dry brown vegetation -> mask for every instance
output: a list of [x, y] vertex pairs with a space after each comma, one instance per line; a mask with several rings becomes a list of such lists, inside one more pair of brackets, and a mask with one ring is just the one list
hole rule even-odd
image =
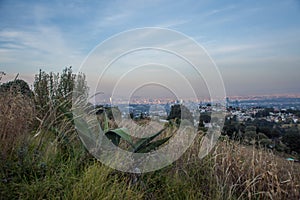
[[[226, 139], [218, 142], [214, 149], [208, 156], [201, 160], [199, 159], [197, 154], [199, 150], [199, 143], [197, 143], [191, 148], [177, 161], [173, 165], [167, 173], [167, 176], [172, 178], [168, 179], [173, 189], [176, 188], [171, 182], [173, 181], [180, 185], [183, 184], [190, 189], [181, 189], [186, 192], [190, 191], [190, 194], [182, 194], [178, 191], [177, 195], [181, 194], [178, 198], [172, 194], [167, 195], [166, 198], [173, 199], [181, 199], [187, 197], [193, 199], [300, 199], [300, 164], [288, 161], [284, 158], [274, 154], [274, 152], [260, 148], [256, 148], [252, 146], [246, 146], [242, 145], [237, 142]], [[197, 188], [201, 191], [199, 193], [195, 192]], [[166, 194], [160, 194], [163, 196]]]
[[15, 147], [20, 141], [24, 140], [26, 136], [30, 133], [33, 123], [35, 119], [35, 110], [33, 100], [29, 97], [13, 90], [10, 91], [2, 92], [0, 96], [0, 134], [1, 154], [2, 158], [6, 158], [12, 152]]
[[[79, 143], [75, 144], [79, 147], [67, 150], [62, 157], [62, 150], [48, 151], [60, 141], [44, 134], [34, 138], [31, 133], [31, 146], [37, 145], [39, 140], [43, 137], [44, 150], [40, 148], [41, 154], [45, 157], [41, 159], [46, 167], [41, 175], [41, 167], [34, 168], [37, 178], [28, 182], [27, 175], [23, 173], [24, 179], [18, 179], [19, 183], [9, 182], [1, 183], [4, 196], [17, 198], [21, 197], [26, 199], [47, 198], [51, 199], [59, 197], [65, 199], [75, 199], [104, 197], [133, 199], [300, 199], [300, 167], [299, 163], [290, 162], [268, 150], [242, 145], [225, 137], [219, 142], [211, 153], [203, 159], [199, 160], [198, 155], [202, 133], [199, 133], [193, 146], [178, 160], [171, 165], [159, 171], [143, 174], [139, 177], [138, 182], [133, 185], [130, 181], [132, 175], [125, 173], [119, 173], [95, 161], [87, 162]], [[30, 128], [34, 115], [34, 110], [28, 99], [24, 102], [24, 96], [9, 94], [0, 97], [5, 104], [1, 104], [1, 139], [2, 151], [12, 152], [12, 148], [19, 148], [16, 138], [29, 134]], [[171, 132], [176, 130], [175, 126], [170, 128]], [[69, 154], [66, 161], [65, 153]], [[18, 191], [17, 194], [11, 191]], [[18, 168], [12, 170], [18, 171]]]
[[242, 198], [255, 199], [296, 199], [300, 197], [300, 165], [297, 163], [290, 162], [281, 157], [275, 155], [272, 151], [246, 146], [242, 146], [234, 142], [226, 141], [228, 142], [221, 142], [215, 152], [215, 171], [219, 184], [227, 188], [229, 194], [238, 194], [238, 199]]
[[[0, 199], [152, 199], [279, 199], [300, 199], [300, 164], [288, 161], [274, 151], [254, 146], [245, 146], [236, 141], [230, 140], [226, 137], [222, 137], [213, 150], [203, 159], [199, 159], [198, 155], [203, 134], [199, 132], [193, 145], [176, 161], [169, 166], [156, 171], [137, 175], [119, 172], [104, 165], [94, 159], [84, 148], [74, 127], [66, 102], [62, 100], [57, 104], [52, 104], [48, 112], [38, 112], [39, 120], [36, 120], [35, 104], [31, 98], [14, 91], [7, 91], [0, 95], [0, 140], [1, 150], [0, 177]], [[160, 138], [167, 137], [176, 131], [178, 127], [172, 123], [163, 125], [167, 128]], [[110, 128], [116, 128], [116, 122], [110, 121]], [[122, 124], [129, 129], [133, 128], [133, 124]], [[150, 124], [144, 120], [139, 123], [145, 125]], [[142, 131], [143, 127], [138, 127], [137, 132]], [[137, 180], [132, 181], [133, 177]]]

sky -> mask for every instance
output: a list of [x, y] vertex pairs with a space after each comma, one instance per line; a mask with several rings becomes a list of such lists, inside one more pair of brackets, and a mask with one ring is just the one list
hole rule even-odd
[[[8, 74], [0, 81], [11, 80], [19, 73], [19, 77], [32, 84], [34, 75], [41, 69], [48, 71], [61, 72], [64, 67], [73, 66], [74, 71], [78, 71], [87, 57], [97, 46], [113, 36], [127, 30], [146, 27], [159, 27], [174, 30], [187, 36], [202, 46], [219, 69], [228, 96], [287, 94], [300, 94], [300, 1], [296, 0], [242, 1], [213, 1], [209, 0], [189, 1], [150, 0], [116, 1], [86, 1], [82, 0], [72, 1], [29, 1], [0, 0], [0, 70]], [[138, 74], [133, 77], [141, 81], [147, 76], [143, 73]], [[87, 70], [87, 77], [95, 75]], [[126, 39], [122, 45], [126, 45]], [[117, 65], [114, 71], [118, 71]]]

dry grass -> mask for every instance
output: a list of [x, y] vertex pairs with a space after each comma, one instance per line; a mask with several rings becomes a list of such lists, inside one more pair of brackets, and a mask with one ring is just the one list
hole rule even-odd
[[[152, 198], [177, 199], [185, 198], [194, 199], [275, 199], [300, 199], [300, 163], [296, 163], [288, 161], [283, 156], [279, 156], [274, 152], [268, 149], [260, 148], [253, 146], [246, 146], [225, 137], [223, 141], [219, 141], [213, 151], [201, 161], [198, 156], [200, 147], [200, 143], [203, 133], [199, 132], [195, 139], [194, 145], [186, 151], [184, 155], [166, 170], [160, 171], [160, 178], [165, 180], [164, 184], [167, 189], [161, 191], [153, 188], [153, 186], [147, 184], [147, 182], [153, 182], [153, 176], [149, 175], [145, 175], [144, 181], [147, 186], [145, 190], [155, 190], [146, 195]], [[169, 127], [161, 137], [165, 137], [171, 133], [176, 132], [177, 127]], [[178, 188], [176, 187], [189, 187], [187, 188]]]
[[218, 181], [218, 185], [223, 187], [221, 190], [229, 196], [233, 194], [238, 194], [238, 199], [300, 199], [300, 164], [290, 162], [281, 157], [274, 155], [273, 151], [269, 151], [262, 149], [257, 149], [254, 147], [244, 146], [232, 141], [227, 141], [219, 144], [214, 152], [215, 166], [214, 166], [216, 177]]
[[[11, 199], [15, 198], [28, 199], [141, 199], [300, 199], [300, 164], [290, 162], [268, 150], [256, 148], [252, 146], [243, 146], [237, 142], [225, 139], [219, 142], [210, 154], [200, 161], [198, 156], [201, 140], [203, 133], [199, 132], [192, 147], [187, 150], [182, 157], [171, 165], [160, 170], [153, 172], [142, 174], [136, 184], [132, 185], [130, 181], [130, 174], [118, 172], [90, 159], [78, 141], [67, 137], [71, 140], [66, 145], [67, 149], [59, 148], [64, 141], [57, 141], [65, 136], [77, 137], [71, 123], [61, 112], [54, 112], [55, 108], [50, 114], [41, 120], [40, 125], [36, 132], [40, 131], [44, 133], [37, 137], [31, 137], [30, 149], [36, 149], [40, 143], [39, 139], [43, 138], [44, 148], [40, 148], [39, 152], [42, 157], [36, 165], [32, 165], [32, 173], [25, 171], [21, 173], [18, 165], [11, 169], [10, 179], [6, 182], [0, 181], [0, 199]], [[0, 119], [1, 153], [9, 157], [8, 153], [12, 152], [14, 148], [19, 148], [18, 141], [25, 137], [30, 131], [35, 115], [33, 104], [30, 99], [19, 94], [7, 93], [0, 96]], [[177, 126], [170, 126], [161, 137], [165, 137], [177, 130]], [[129, 129], [139, 132], [148, 130], [143, 127], [136, 127], [131, 124], [127, 124]], [[58, 134], [47, 134], [51, 131], [48, 126], [54, 126], [58, 130], [53, 132]], [[151, 129], [152, 132], [160, 130], [158, 125], [155, 130]], [[27, 155], [30, 162], [33, 155]], [[111, 121], [111, 127], [116, 126]], [[23, 166], [25, 170], [29, 166]], [[3, 173], [0, 178], [3, 179]]]
[[2, 92], [0, 96], [0, 134], [1, 156], [4, 158], [8, 157], [11, 152], [13, 151], [17, 144], [19, 142], [24, 139], [27, 134], [29, 134], [32, 127], [33, 122], [35, 118], [35, 111], [34, 107], [33, 100], [28, 97], [21, 94], [22, 93], [17, 93], [13, 91], [8, 91], [6, 92]]
[[276, 155], [271, 151], [263, 149], [257, 149], [251, 146], [245, 146], [233, 141], [227, 140], [218, 142], [214, 150], [208, 156], [201, 160], [196, 156], [199, 148], [199, 143], [197, 143], [182, 156], [179, 160], [174, 163], [174, 167], [169, 175], [173, 177], [177, 174], [181, 174], [181, 180], [190, 181], [192, 186], [194, 185], [200, 189], [205, 195], [200, 198], [219, 199], [300, 199], [300, 164], [287, 161], [282, 157]]

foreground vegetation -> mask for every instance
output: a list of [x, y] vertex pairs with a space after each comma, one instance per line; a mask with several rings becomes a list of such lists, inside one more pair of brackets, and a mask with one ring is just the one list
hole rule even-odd
[[[133, 174], [116, 171], [102, 164], [93, 158], [86, 150], [80, 141], [74, 126], [70, 109], [71, 98], [70, 93], [74, 86], [75, 77], [72, 73], [71, 68], [67, 68], [60, 74], [46, 73], [41, 71], [36, 77], [35, 84], [35, 90], [32, 95], [25, 83], [11, 84], [1, 91], [0, 100], [0, 143], [1, 147], [0, 176], [0, 199], [300, 199], [300, 167], [299, 163], [290, 162], [270, 149], [265, 149], [254, 146], [247, 146], [223, 136], [213, 150], [208, 156], [201, 160], [198, 157], [202, 132], [200, 131], [194, 143], [182, 157], [171, 165], [158, 171], [142, 174]], [[172, 124], [168, 124], [169, 128], [174, 128]], [[114, 127], [113, 122], [108, 123]]]

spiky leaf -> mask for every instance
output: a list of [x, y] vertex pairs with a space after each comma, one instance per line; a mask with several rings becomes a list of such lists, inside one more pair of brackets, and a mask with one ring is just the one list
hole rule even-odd
[[168, 141], [172, 136], [171, 136], [164, 138], [160, 140], [155, 141], [150, 143], [143, 148], [135, 152], [138, 153], [147, 153], [151, 151], [156, 149]]
[[76, 129], [82, 134], [85, 135], [89, 135], [91, 138], [93, 135], [91, 131], [90, 131], [88, 123], [86, 121], [79, 117], [78, 117], [74, 119], [76, 125]]
[[104, 112], [104, 132], [107, 132], [109, 130], [109, 126], [108, 122], [109, 120], [105, 111]]
[[119, 129], [114, 129], [107, 132], [105, 134], [109, 140], [111, 140], [114, 145], [118, 146], [120, 142], [120, 138], [121, 139], [127, 142], [132, 146], [132, 140], [130, 134], [129, 134], [127, 129], [125, 128], [117, 128]]
[[135, 153], [139, 151], [139, 150], [144, 148], [154, 139], [162, 133], [164, 133], [162, 132], [166, 129], [165, 128], [161, 130], [157, 133], [149, 137], [143, 138], [139, 140], [139, 141], [134, 144], [134, 148], [131, 150]]

